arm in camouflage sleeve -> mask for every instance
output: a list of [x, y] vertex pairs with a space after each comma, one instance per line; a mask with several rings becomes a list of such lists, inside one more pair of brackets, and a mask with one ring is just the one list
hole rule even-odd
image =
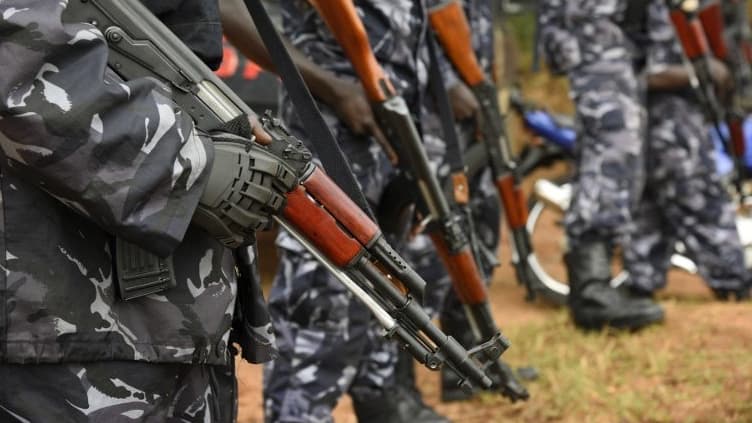
[[198, 136], [188, 115], [178, 110], [165, 93], [166, 88], [153, 79], [139, 79], [124, 83], [107, 68], [108, 49], [101, 32], [87, 24], [61, 24], [61, 16], [66, 3], [55, 0], [7, 0], [0, 3], [0, 145], [8, 171], [16, 172], [111, 233], [119, 235], [159, 255], [168, 255], [181, 240], [198, 204], [213, 157], [213, 150], [209, 142]]

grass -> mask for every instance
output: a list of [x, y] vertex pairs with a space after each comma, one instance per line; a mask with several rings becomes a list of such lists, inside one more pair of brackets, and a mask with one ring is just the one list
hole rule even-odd
[[[534, 400], [524, 405], [510, 405], [506, 400], [488, 394], [475, 401], [486, 408], [514, 421], [536, 422], [557, 421], [600, 422], [752, 422], [752, 355], [749, 350], [750, 333], [739, 339], [733, 327], [727, 331], [719, 330], [724, 324], [717, 319], [736, 318], [749, 312], [749, 306], [742, 305], [675, 303], [668, 304], [672, 319], [664, 325], [633, 333], [592, 332], [583, 333], [574, 329], [565, 311], [553, 311], [545, 321], [509, 328], [505, 333], [515, 344], [504, 357], [514, 363], [529, 362], [539, 370], [541, 377], [529, 386]], [[727, 307], [708, 319], [702, 319], [707, 307]]]

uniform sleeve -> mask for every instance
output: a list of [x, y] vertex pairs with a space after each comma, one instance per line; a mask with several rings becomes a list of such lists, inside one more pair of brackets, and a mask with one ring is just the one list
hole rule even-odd
[[200, 198], [214, 156], [210, 141], [199, 137], [189, 116], [181, 112], [170, 100], [168, 88], [150, 78], [123, 82], [107, 68], [107, 47], [102, 34], [89, 24], [61, 24], [61, 15], [67, 3], [56, 0], [4, 0], [0, 5], [0, 143], [4, 171], [14, 172], [111, 233], [119, 235], [160, 255], [168, 255], [182, 239]]

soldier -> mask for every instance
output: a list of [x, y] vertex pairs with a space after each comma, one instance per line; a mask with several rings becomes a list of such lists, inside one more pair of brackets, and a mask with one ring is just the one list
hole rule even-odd
[[[422, 402], [418, 393], [394, 386], [395, 345], [382, 339], [376, 326], [364, 308], [286, 233], [281, 233], [276, 242], [281, 251], [281, 267], [275, 280], [269, 300], [281, 357], [265, 368], [264, 383], [266, 421], [331, 421], [331, 410], [345, 392], [353, 398], [356, 413], [361, 422], [446, 421]], [[379, 144], [386, 143], [349, 62], [315, 11], [307, 2], [296, 0], [282, 1], [284, 31], [293, 46], [300, 50], [302, 57], [293, 51], [293, 56], [318, 100], [320, 109], [347, 156], [365, 194], [376, 205], [395, 170]], [[371, 0], [357, 3], [377, 57], [398, 89], [416, 114], [423, 114], [419, 107], [426, 85], [427, 52], [423, 39], [426, 29], [425, 8], [421, 1], [391, 2]], [[281, 104], [282, 116], [295, 134], [304, 131], [289, 100], [286, 96]], [[238, 41], [244, 25], [237, 19], [231, 24], [232, 11], [241, 10], [227, 1], [227, 28], [231, 39]], [[255, 55], [249, 42], [238, 45], [247, 54]]]
[[615, 245], [626, 246], [634, 227], [634, 211], [640, 198], [644, 171], [643, 138], [646, 115], [643, 107], [644, 87], [638, 75], [640, 69], [638, 44], [645, 31], [639, 16], [644, 14], [645, 2], [579, 0], [575, 1], [545, 0], [540, 8], [541, 40], [551, 68], [554, 72], [567, 73], [581, 129], [578, 143], [574, 197], [565, 217], [569, 248], [565, 258], [568, 270], [570, 287], [569, 305], [576, 325], [584, 329], [599, 328], [607, 325], [617, 328], [635, 329], [663, 320], [663, 308], [649, 299], [633, 298], [625, 291], [609, 286], [611, 254]]
[[[230, 330], [237, 315], [235, 261], [232, 252], [202, 228], [190, 224], [195, 210], [214, 212], [204, 201], [217, 177], [215, 170], [237, 165], [219, 160], [209, 137], [195, 130], [192, 120], [172, 102], [168, 86], [150, 77], [124, 81], [107, 67], [108, 50], [104, 35], [91, 23], [60, 21], [68, 3], [55, 0], [4, 0], [0, 5], [0, 121], [3, 275], [0, 285], [0, 376], [0, 420], [5, 421], [234, 421], [236, 395]], [[217, 5], [215, 1], [187, 0], [171, 2], [145, 2], [207, 65], [218, 66], [221, 56], [221, 35]], [[116, 240], [125, 239], [157, 256], [161, 264], [174, 263], [174, 276], [157, 292], [126, 300], [122, 293], [126, 280], [114, 264], [130, 245]], [[256, 345], [244, 344], [244, 355], [263, 362], [274, 356], [268, 318], [241, 322]], [[263, 317], [264, 305], [261, 301], [245, 313]], [[268, 142], [270, 137], [251, 122], [259, 142]]]
[[[657, 3], [650, 6], [648, 17], [649, 46], [647, 55], [648, 93], [648, 127], [646, 152], [647, 182], [641, 203], [635, 216], [636, 230], [624, 251], [625, 265], [630, 275], [629, 283], [633, 291], [641, 295], [648, 295], [665, 286], [671, 255], [678, 239], [685, 247], [688, 255], [698, 267], [698, 271], [719, 299], [734, 297], [740, 299], [749, 296], [749, 286], [744, 265], [743, 252], [735, 222], [735, 208], [716, 170], [714, 145], [705, 128], [703, 112], [690, 85], [690, 77], [683, 62], [683, 54], [672, 27], [666, 18], [668, 12], [663, 4]], [[729, 75], [721, 61], [713, 60], [711, 64], [712, 75], [722, 90], [728, 87]]]

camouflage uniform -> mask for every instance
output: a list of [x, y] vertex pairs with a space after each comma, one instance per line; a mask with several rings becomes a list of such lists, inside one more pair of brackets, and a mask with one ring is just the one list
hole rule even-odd
[[[264, 376], [265, 417], [267, 421], [298, 422], [331, 422], [331, 410], [345, 392], [355, 397], [369, 394], [393, 383], [396, 346], [384, 340], [366, 308], [351, 296], [349, 292], [283, 231], [276, 242], [281, 250], [281, 267], [274, 282], [269, 301], [281, 357], [266, 366]], [[424, 112], [421, 106], [427, 81], [427, 52], [424, 41], [427, 25], [424, 2], [408, 0], [365, 0], [354, 2], [367, 32], [376, 57], [413, 112], [417, 122], [421, 122]], [[355, 73], [338, 44], [316, 12], [305, 0], [286, 0], [281, 3], [285, 33], [294, 45], [319, 65], [343, 78], [355, 79]], [[385, 187], [396, 172], [374, 139], [354, 135], [327, 104], [319, 103], [319, 107], [343, 150], [367, 198], [374, 204], [378, 203]], [[284, 97], [281, 109], [283, 118], [294, 133], [299, 135], [304, 132], [288, 99]]]
[[581, 131], [577, 144], [576, 181], [572, 203], [565, 217], [567, 233], [572, 247], [582, 240], [591, 239], [624, 241], [632, 229], [632, 214], [642, 188], [643, 174], [642, 142], [645, 120], [643, 85], [635, 71], [633, 44], [617, 23], [621, 20], [628, 2], [623, 0], [579, 0], [575, 1], [543, 0], [540, 17], [542, 45], [553, 71], [567, 73]]
[[[742, 249], [735, 221], [735, 208], [716, 170], [714, 145], [708, 135], [703, 114], [695, 97], [689, 88], [676, 92], [650, 92], [648, 98], [648, 140], [646, 148], [647, 185], [635, 219], [636, 229], [625, 251], [625, 263], [632, 285], [647, 292], [664, 287], [672, 253], [677, 239], [686, 247], [687, 255], [697, 264], [699, 273], [712, 288], [737, 289], [744, 287], [746, 276]], [[668, 65], [682, 64], [683, 56], [672, 27], [665, 19], [666, 11], [664, 5], [653, 5], [648, 26], [650, 41], [647, 58], [647, 73], [659, 73]]]
[[[572, 243], [591, 235], [609, 240], [619, 239], [624, 247], [625, 263], [635, 287], [649, 292], [664, 285], [671, 253], [676, 239], [682, 240], [711, 287], [734, 289], [744, 285], [742, 252], [734, 221], [734, 210], [715, 170], [712, 144], [703, 127], [703, 118], [695, 100], [686, 92], [651, 93], [648, 103], [650, 120], [644, 118], [642, 83], [633, 69], [640, 55], [644, 58], [647, 72], [658, 73], [667, 65], [681, 63], [682, 56], [663, 2], [651, 2], [648, 7], [646, 31], [640, 52], [614, 22], [619, 22], [627, 2], [599, 2], [598, 7], [586, 1], [572, 2], [548, 0], [541, 18], [544, 46], [554, 70], [568, 72], [582, 129], [578, 147], [578, 183], [574, 199], [566, 218], [568, 234]], [[647, 142], [643, 143], [643, 125], [647, 125]], [[566, 28], [580, 28], [577, 32]]]
[[[39, 421], [207, 420], [232, 421], [235, 386], [229, 342], [235, 308], [237, 287], [232, 253], [202, 231], [188, 226], [205, 185], [214, 154], [209, 140], [195, 131], [191, 120], [171, 103], [167, 87], [153, 79], [121, 80], [106, 67], [107, 48], [103, 34], [88, 24], [61, 24], [61, 14], [68, 3], [55, 0], [8, 0], [0, 3], [0, 149], [0, 181], [2, 272], [0, 283], [0, 420]], [[176, 288], [125, 302], [119, 298], [113, 262], [114, 234], [162, 256], [173, 255]], [[181, 1], [151, 5], [209, 63], [217, 63], [221, 54], [216, 2]], [[267, 322], [243, 322], [262, 347], [270, 347]], [[273, 352], [267, 348], [256, 351], [259, 359], [268, 359]], [[188, 20], [175, 13], [180, 7], [193, 13]]]

